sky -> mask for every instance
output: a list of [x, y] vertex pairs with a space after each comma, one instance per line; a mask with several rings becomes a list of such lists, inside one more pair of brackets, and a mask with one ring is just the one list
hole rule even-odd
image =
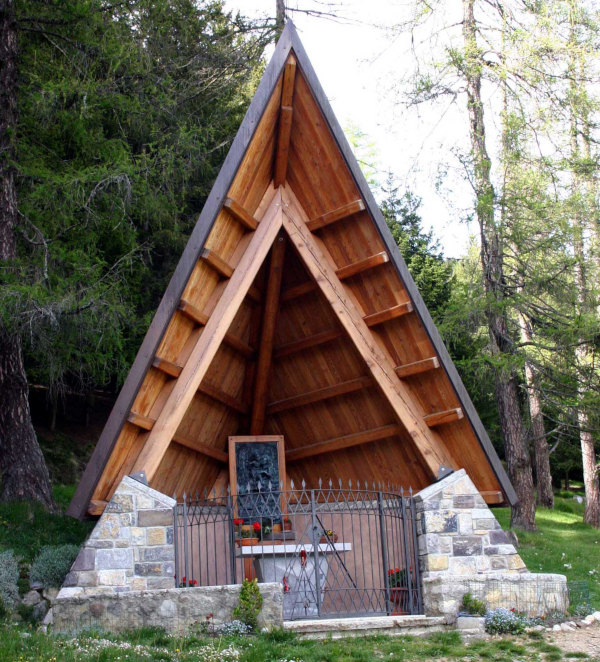
[[[408, 17], [409, 0], [335, 0], [336, 6], [331, 8], [326, 0], [287, 0], [286, 7], [307, 6], [322, 11], [335, 11], [340, 19], [330, 20], [292, 12], [292, 18], [309, 57], [341, 126], [346, 130], [353, 126], [366, 135], [365, 143], [373, 146], [362, 155], [365, 160], [375, 165], [380, 183], [385, 183], [389, 170], [393, 173], [400, 191], [410, 190], [422, 199], [420, 212], [425, 230], [432, 228], [446, 257], [459, 258], [466, 254], [470, 237], [476, 230], [474, 223], [468, 221], [468, 214], [472, 201], [471, 193], [462, 176], [456, 150], [466, 151], [467, 126], [458, 106], [449, 103], [433, 108], [406, 108], [399, 93], [402, 77], [407, 75], [411, 67], [410, 40], [406, 35], [391, 33], [387, 28], [398, 25]], [[275, 0], [225, 0], [226, 8], [253, 17], [274, 16]], [[381, 193], [376, 192], [376, 197], [381, 200]]]

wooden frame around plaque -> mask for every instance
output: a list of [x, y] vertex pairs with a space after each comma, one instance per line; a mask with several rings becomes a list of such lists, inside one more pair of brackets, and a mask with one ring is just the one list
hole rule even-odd
[[[236, 443], [272, 443], [276, 444], [277, 450], [277, 461], [279, 477], [279, 484], [283, 485], [283, 490], [286, 490], [286, 472], [285, 461], [284, 438], [282, 435], [255, 435], [251, 436], [228, 436], [230, 490], [234, 495], [237, 491], [237, 484], [236, 447]], [[278, 484], [275, 489], [280, 489]]]

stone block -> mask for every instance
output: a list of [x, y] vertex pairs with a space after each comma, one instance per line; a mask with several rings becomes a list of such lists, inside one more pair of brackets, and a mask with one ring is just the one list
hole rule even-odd
[[143, 494], [136, 494], [136, 507], [138, 510], [147, 509], [152, 509], [154, 505], [155, 500], [151, 497]]
[[141, 546], [146, 545], [146, 539], [147, 529], [144, 527], [132, 527], [129, 529], [130, 533], [130, 537], [129, 541], [131, 545]]
[[473, 528], [478, 531], [485, 532], [491, 531], [496, 529], [500, 526], [495, 518], [485, 518], [481, 519], [477, 519], [473, 521]]
[[458, 533], [461, 535], [472, 535], [473, 531], [473, 521], [471, 516], [469, 512], [458, 513]]
[[438, 540], [439, 544], [439, 550], [441, 554], [445, 554], [450, 555], [452, 552], [452, 543], [453, 537], [449, 536], [439, 536]]
[[109, 539], [113, 540], [120, 537], [120, 525], [119, 516], [116, 514], [108, 514], [104, 513], [93, 531], [91, 537], [101, 539]]
[[147, 544], [151, 546], [152, 545], [164, 545], [166, 542], [166, 534], [165, 527], [152, 527], [147, 529]]
[[98, 586], [98, 573], [95, 571], [82, 571], [77, 573], [77, 585], [83, 587], [94, 587]]
[[505, 531], [501, 530], [494, 530], [489, 532], [490, 539], [490, 543], [495, 545], [496, 544], [510, 544], [510, 541]]
[[119, 540], [115, 541], [115, 548], [129, 548], [130, 544], [129, 540], [124, 539], [126, 540]]
[[492, 570], [504, 570], [508, 569], [508, 557], [490, 557], [490, 566]]
[[164, 509], [154, 509], [152, 510], [143, 510], [138, 512], [138, 526], [143, 527], [168, 526], [173, 524], [173, 511]]
[[70, 571], [66, 576], [63, 582], [63, 587], [74, 587], [78, 586], [78, 573], [76, 572]]
[[125, 570], [103, 570], [98, 572], [98, 586], [110, 586], [123, 585], [126, 583]]
[[124, 527], [129, 527], [135, 525], [135, 513], [120, 513], [119, 516], [119, 520], [123, 528]]
[[457, 557], [481, 555], [482, 551], [482, 541], [480, 536], [460, 536], [453, 539], [453, 556]]
[[76, 559], [71, 568], [72, 571], [85, 571], [94, 570], [95, 566], [96, 549], [87, 547], [83, 547], [80, 551]]
[[35, 590], [31, 590], [24, 595], [22, 599], [23, 604], [29, 606], [33, 606], [38, 604], [42, 599], [39, 593]]
[[171, 545], [173, 544], [173, 540], [174, 532], [173, 526], [168, 526], [170, 527], [166, 527], [166, 542]]
[[453, 507], [457, 509], [472, 509], [475, 504], [474, 495], [456, 494], [453, 499]]
[[100, 549], [105, 549], [114, 547], [114, 542], [111, 540], [105, 540], [93, 539], [91, 536], [85, 544], [85, 546], [89, 548]]
[[131, 494], [115, 493], [107, 506], [106, 510], [109, 512], [117, 512], [121, 513], [132, 512], [134, 508], [133, 497]]
[[147, 589], [148, 587], [146, 578], [136, 577], [130, 581], [129, 584], [132, 590], [137, 591], [142, 591]]
[[433, 511], [429, 512], [423, 512], [422, 517], [423, 533], [458, 533], [458, 525], [457, 514], [451, 511], [437, 512], [439, 511]]
[[456, 627], [459, 631], [461, 630], [476, 631], [481, 633], [485, 632], [485, 620], [483, 617], [473, 616], [458, 616], [456, 622]]
[[476, 557], [469, 557], [466, 556], [462, 557], [450, 557], [449, 562], [448, 569], [451, 574], [462, 575], [477, 575], [477, 570]]
[[133, 554], [131, 548], [116, 549], [97, 550], [96, 557], [96, 567], [98, 570], [125, 569], [133, 566]]
[[517, 554], [512, 555], [508, 557], [508, 566], [509, 570], [521, 570], [526, 569], [526, 567], [520, 556]]
[[447, 555], [441, 555], [430, 554], [425, 557], [425, 571], [440, 571], [447, 570], [449, 566], [449, 560]]
[[169, 561], [174, 561], [174, 551], [172, 546], [157, 546], [140, 549], [140, 561], [144, 562]]
[[175, 579], [172, 576], [170, 577], [148, 577], [146, 581], [147, 583], [147, 587], [149, 590], [162, 589], [170, 589], [174, 588]]
[[136, 563], [134, 567], [134, 571], [135, 575], [144, 577], [153, 576], [161, 576], [163, 573], [163, 563]]
[[425, 534], [418, 537], [419, 554], [440, 554], [439, 543], [439, 534]]

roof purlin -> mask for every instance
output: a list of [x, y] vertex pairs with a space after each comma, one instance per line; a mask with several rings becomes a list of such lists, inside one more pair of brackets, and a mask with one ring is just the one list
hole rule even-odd
[[515, 505], [518, 501], [518, 497], [466, 390], [442, 339], [386, 223], [333, 111], [293, 25], [288, 23], [291, 40], [291, 46], [297, 59], [297, 63], [326, 121], [346, 164], [388, 251], [392, 262], [400, 275], [423, 325], [469, 421], [484, 452], [510, 504]]
[[79, 518], [84, 517], [91, 498], [130, 411], [138, 391], [151, 365], [172, 316], [176, 310], [186, 285], [229, 190], [283, 69], [291, 48], [292, 24], [283, 32], [272, 57], [262, 77], [258, 87], [192, 232], [125, 381], [85, 470], [67, 511], [68, 515]]

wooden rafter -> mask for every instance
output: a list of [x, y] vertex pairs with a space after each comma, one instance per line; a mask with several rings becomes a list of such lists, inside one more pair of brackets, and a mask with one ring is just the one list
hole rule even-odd
[[401, 378], [403, 378], [418, 374], [439, 368], [440, 364], [437, 357], [431, 357], [422, 360], [402, 365], [396, 366], [395, 370], [397, 375]]
[[205, 248], [201, 254], [201, 259], [213, 269], [221, 276], [225, 278], [230, 278], [234, 271], [233, 267], [230, 265], [222, 258], [212, 250]]
[[134, 425], [148, 431], [152, 429], [155, 423], [155, 419], [142, 415], [132, 410], [128, 415], [127, 420]]
[[337, 269], [336, 274], [339, 279], [343, 280], [362, 273], [375, 267], [386, 263], [390, 260], [386, 251], [383, 251], [378, 253], [357, 261], [346, 266]]
[[192, 400], [251, 285], [282, 225], [281, 196], [276, 192], [257, 229], [253, 235], [232, 276], [228, 281], [211, 315], [190, 354], [181, 374], [162, 409], [150, 434], [134, 465], [133, 472], [145, 470], [148, 481], [152, 479], [188, 407]]
[[[184, 299], [180, 299], [179, 310], [189, 319], [202, 326], [206, 325], [209, 319], [208, 315], [204, 313]], [[247, 358], [251, 358], [255, 355], [255, 350], [247, 344], [229, 332], [225, 334], [223, 342], [233, 349], [237, 351]]]
[[341, 325], [363, 358], [379, 388], [386, 397], [399, 420], [410, 435], [426, 463], [431, 475], [436, 476], [441, 465], [450, 466], [454, 465], [440, 438], [424, 423], [420, 409], [414, 397], [406, 385], [397, 377], [392, 363], [377, 343], [348, 293], [336, 275], [333, 267], [313, 236], [308, 230], [306, 223], [307, 217], [300, 204], [287, 187], [282, 193], [283, 201], [283, 226], [306, 267], [335, 313]]
[[359, 199], [346, 204], [341, 207], [320, 216], [307, 222], [306, 225], [311, 232], [344, 219], [365, 209], [365, 205], [363, 201]]
[[357, 378], [297, 395], [271, 402], [267, 407], [267, 413], [271, 414], [303, 406], [353, 392], [373, 386], [373, 381], [371, 377], [365, 376]]
[[332, 329], [314, 335], [305, 337], [295, 341], [281, 345], [274, 350], [274, 358], [276, 359], [296, 353], [300, 351], [326, 343], [341, 337], [343, 334], [340, 329]]
[[291, 462], [296, 461], [320, 454], [331, 452], [395, 436], [401, 433], [400, 425], [392, 424], [365, 431], [342, 436], [319, 442], [295, 449], [292, 449], [286, 452], [286, 461]]
[[293, 115], [293, 100], [294, 84], [296, 69], [296, 59], [291, 53], [284, 68], [277, 141], [274, 172], [274, 186], [278, 187], [284, 184], [286, 179], [290, 140]]
[[201, 442], [196, 441], [178, 433], [174, 435], [174, 436], [172, 441], [193, 451], [205, 455], [223, 463], [228, 463], [228, 453], [221, 451]]
[[465, 417], [461, 408], [455, 408], [451, 409], [431, 414], [424, 417], [426, 424], [431, 428], [440, 425], [457, 421]]
[[229, 211], [235, 219], [247, 229], [251, 231], [255, 231], [258, 225], [258, 222], [254, 216], [233, 198], [227, 197], [222, 206]]
[[413, 311], [412, 303], [409, 301], [366, 316], [364, 318], [365, 323], [370, 327], [401, 317]]
[[250, 426], [251, 435], [263, 435], [266, 411], [268, 383], [271, 367], [273, 353], [275, 329], [278, 311], [286, 243], [284, 235], [280, 234], [276, 239], [271, 250], [271, 257], [263, 313], [261, 333], [256, 369], [252, 410]]

